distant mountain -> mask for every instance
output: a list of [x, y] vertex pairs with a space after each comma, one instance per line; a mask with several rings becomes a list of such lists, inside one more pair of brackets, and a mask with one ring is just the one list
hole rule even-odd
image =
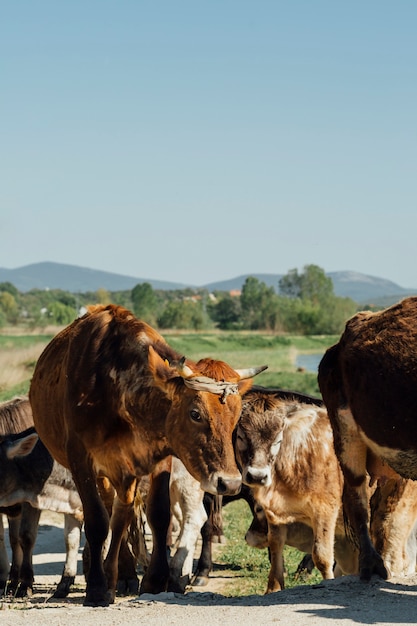
[[224, 291], [241, 290], [246, 280], [249, 276], [253, 277], [264, 283], [269, 287], [273, 287], [278, 292], [278, 285], [280, 278], [284, 275], [280, 274], [257, 274], [245, 274], [231, 279], [210, 283], [202, 286], [209, 291]]
[[[148, 282], [154, 289], [167, 290], [183, 289], [188, 287], [195, 288], [203, 288], [209, 291], [224, 291], [241, 290], [247, 278], [252, 276], [262, 282], [278, 291], [278, 283], [283, 274], [246, 274], [230, 279], [198, 286], [129, 276], [71, 265], [51, 262], [42, 262], [14, 269], [8, 269], [0, 268], [0, 282], [11, 282], [20, 292], [25, 292], [35, 288], [42, 289], [60, 289], [74, 293], [82, 293], [104, 289], [111, 291], [129, 290], [139, 283]], [[342, 297], [349, 297], [360, 304], [374, 304], [382, 306], [387, 306], [409, 295], [417, 295], [417, 290], [408, 290], [391, 281], [385, 279], [350, 271], [328, 272], [327, 274], [333, 281], [335, 295]]]
[[[388, 280], [351, 271], [338, 271], [325, 274], [332, 279], [334, 288], [335, 295], [341, 297], [349, 297], [360, 304], [374, 304], [383, 306], [387, 306], [409, 295], [417, 295], [417, 290], [412, 290], [406, 289], [393, 282]], [[248, 276], [252, 276], [260, 281], [265, 283], [268, 287], [273, 287], [278, 293], [278, 284], [283, 275], [281, 274], [246, 274], [235, 278], [206, 285], [204, 287], [211, 291], [223, 291], [240, 290]]]
[[393, 282], [388, 280], [351, 271], [340, 271], [338, 272], [330, 272], [326, 275], [332, 279], [334, 287], [334, 292], [337, 296], [344, 297], [349, 297], [359, 303], [371, 304], [370, 303], [378, 304], [380, 299], [387, 299], [385, 307], [409, 295], [416, 295], [417, 291], [404, 288]]
[[155, 289], [168, 290], [183, 289], [185, 285], [178, 283], [133, 277], [71, 265], [51, 262], [42, 262], [14, 269], [8, 269], [0, 268], [0, 282], [11, 282], [19, 291], [24, 292], [34, 289], [60, 289], [74, 293], [83, 293], [100, 289], [105, 289], [109, 291], [118, 291], [129, 290], [139, 283], [148, 282]]

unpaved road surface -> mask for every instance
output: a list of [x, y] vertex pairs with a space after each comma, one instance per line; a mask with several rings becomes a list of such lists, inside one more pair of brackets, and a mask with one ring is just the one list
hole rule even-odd
[[347, 577], [313, 586], [303, 586], [266, 596], [227, 597], [221, 593], [227, 589], [227, 581], [224, 577], [221, 569], [214, 571], [209, 586], [200, 591], [191, 591], [183, 596], [171, 593], [148, 596], [117, 598], [116, 603], [108, 608], [92, 608], [83, 606], [85, 585], [81, 570], [81, 550], [79, 561], [79, 574], [76, 580], [75, 591], [64, 601], [54, 601], [51, 597], [56, 584], [59, 580], [64, 560], [64, 543], [62, 525], [43, 514], [34, 556], [35, 572], [35, 595], [27, 600], [3, 599], [0, 604], [0, 625], [55, 626], [166, 626], [170, 625], [191, 626], [223, 626], [234, 625], [245, 626], [277, 624], [284, 626], [349, 626], [354, 624], [391, 625], [417, 624], [417, 575], [404, 579], [385, 581], [375, 578], [368, 584], [361, 583], [357, 577]]

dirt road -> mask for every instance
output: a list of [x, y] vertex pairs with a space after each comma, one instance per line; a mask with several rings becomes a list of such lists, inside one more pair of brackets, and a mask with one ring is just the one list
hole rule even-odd
[[209, 586], [202, 591], [191, 591], [184, 596], [170, 593], [153, 596], [118, 598], [115, 604], [107, 608], [95, 608], [83, 607], [85, 585], [81, 570], [81, 553], [75, 592], [65, 601], [54, 602], [50, 597], [60, 576], [64, 559], [64, 547], [63, 532], [60, 523], [50, 519], [46, 521], [43, 513], [34, 559], [35, 569], [35, 594], [31, 599], [22, 601], [5, 599], [0, 603], [0, 625], [11, 626], [118, 626], [164, 626], [168, 625], [195, 626], [201, 625], [220, 626], [236, 625], [243, 626], [278, 624], [285, 626], [349, 626], [354, 624], [391, 625], [415, 624], [417, 620], [417, 575], [408, 578], [385, 581], [375, 578], [368, 584], [361, 583], [356, 577], [347, 577], [313, 586], [303, 586], [266, 596], [227, 597], [220, 592], [228, 588], [221, 569], [213, 573]]

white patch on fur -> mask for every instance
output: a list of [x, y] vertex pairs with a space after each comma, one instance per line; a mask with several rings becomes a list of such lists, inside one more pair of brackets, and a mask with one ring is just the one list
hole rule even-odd
[[285, 447], [285, 457], [290, 465], [296, 462], [300, 455], [300, 451], [311, 447], [312, 433], [312, 428], [318, 416], [318, 410], [314, 408], [301, 408], [296, 410], [285, 419], [285, 426], [283, 430], [283, 444]]
[[279, 452], [281, 446], [282, 440], [282, 433], [281, 431], [279, 435], [271, 446], [270, 450], [270, 454], [274, 460], [275, 458]]

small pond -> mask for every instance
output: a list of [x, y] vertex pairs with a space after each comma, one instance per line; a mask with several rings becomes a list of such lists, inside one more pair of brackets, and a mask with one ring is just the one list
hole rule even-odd
[[297, 368], [302, 368], [308, 371], [317, 373], [318, 366], [323, 356], [323, 353], [311, 353], [309, 354], [298, 354], [296, 358], [295, 364]]

